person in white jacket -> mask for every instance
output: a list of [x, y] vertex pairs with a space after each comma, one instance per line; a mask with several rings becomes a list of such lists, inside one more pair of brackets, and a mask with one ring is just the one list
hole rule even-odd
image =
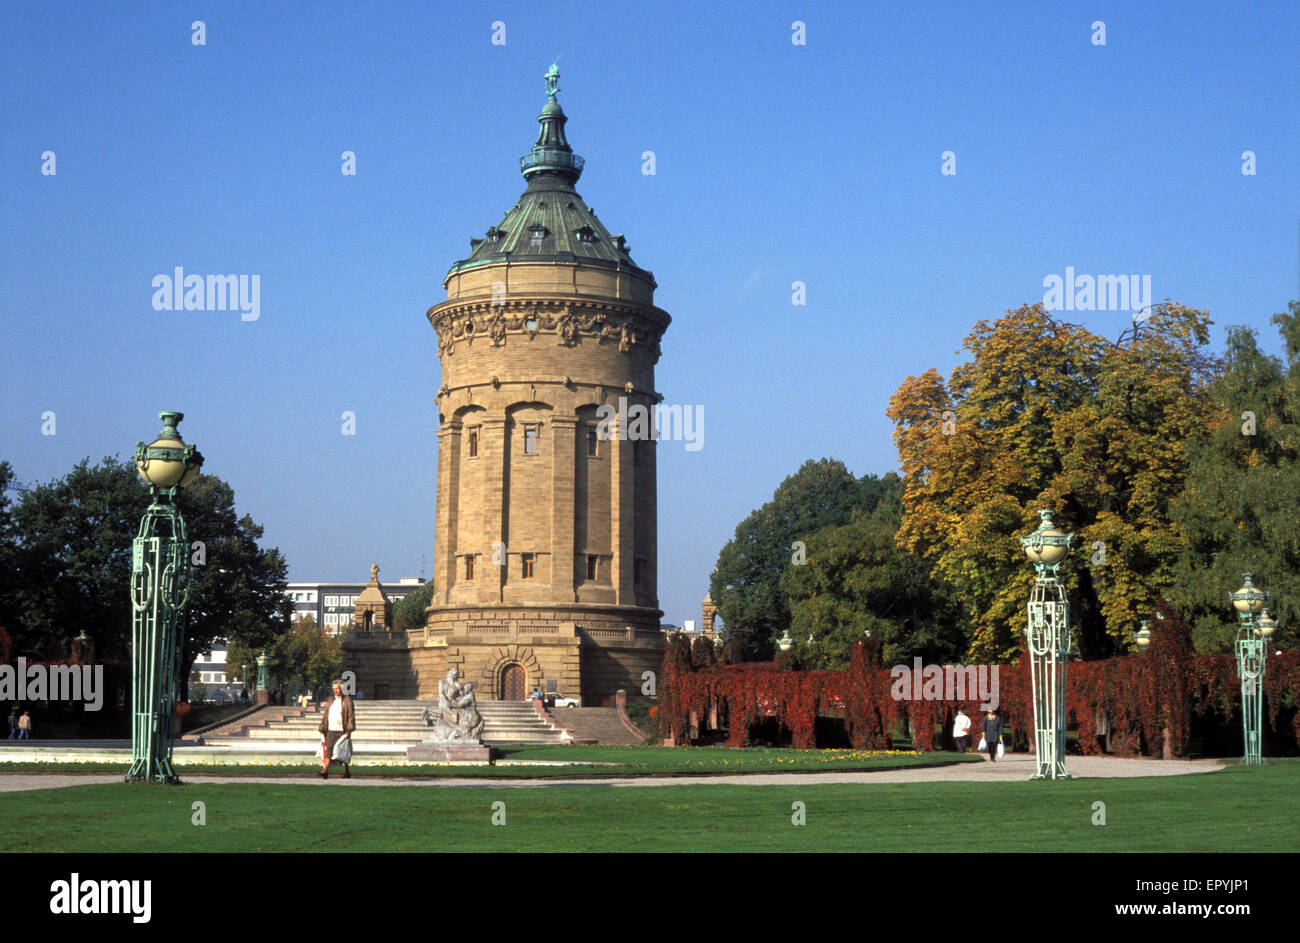
[[970, 731], [971, 725], [970, 717], [966, 715], [963, 708], [959, 707], [954, 720], [953, 737], [958, 752], [964, 753], [969, 750], [971, 739]]

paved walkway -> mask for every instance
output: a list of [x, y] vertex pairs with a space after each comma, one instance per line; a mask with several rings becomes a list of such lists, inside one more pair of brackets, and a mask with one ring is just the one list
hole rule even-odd
[[[500, 778], [430, 778], [362, 776], [344, 780], [333, 774], [327, 782], [310, 773], [287, 777], [231, 776], [217, 773], [194, 773], [183, 776], [187, 784], [258, 784], [321, 786], [386, 786], [504, 788], [534, 788], [566, 786], [642, 787], [696, 785], [739, 785], [752, 786], [846, 784], [870, 785], [921, 782], [1013, 782], [1029, 780], [1035, 765], [1031, 755], [1015, 755], [998, 762], [965, 763], [948, 766], [859, 772], [770, 773], [612, 778], [535, 778], [519, 780]], [[1211, 759], [1167, 761], [1105, 757], [1069, 757], [1066, 764], [1074, 778], [1127, 778], [1210, 773], [1223, 767], [1220, 761]], [[0, 774], [0, 792], [7, 792], [122, 782], [122, 774]]]

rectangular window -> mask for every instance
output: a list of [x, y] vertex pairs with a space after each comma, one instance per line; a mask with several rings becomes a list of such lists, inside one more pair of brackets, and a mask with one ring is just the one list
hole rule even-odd
[[334, 607], [338, 605], [338, 597], [335, 595], [326, 595], [323, 603], [328, 607]]
[[587, 430], [587, 453], [588, 457], [596, 457], [598, 454], [598, 439], [596, 429], [589, 427]]
[[470, 458], [474, 458], [478, 456], [479, 450], [479, 430], [476, 428], [470, 430], [468, 441], [468, 453]]
[[598, 565], [598, 556], [594, 555], [587, 555], [587, 579], [593, 581], [597, 579]]
[[466, 555], [465, 560], [465, 580], [474, 580], [474, 555]]
[[535, 425], [530, 425], [525, 427], [524, 436], [524, 454], [536, 454], [537, 450], [539, 434], [539, 427]]
[[533, 578], [535, 565], [535, 554], [529, 553], [521, 554], [522, 558], [522, 577], [525, 579]]

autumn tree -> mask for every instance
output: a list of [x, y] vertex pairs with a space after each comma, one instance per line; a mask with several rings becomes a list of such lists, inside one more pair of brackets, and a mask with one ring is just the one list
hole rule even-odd
[[1169, 521], [1169, 503], [1180, 493], [1187, 466], [1186, 443], [1204, 433], [1211, 408], [1205, 391], [1213, 365], [1200, 351], [1208, 341], [1208, 314], [1178, 304], [1158, 305], [1118, 344], [1080, 326], [1054, 320], [1038, 305], [1021, 307], [992, 323], [980, 320], [964, 345], [971, 359], [956, 368], [946, 384], [935, 369], [905, 380], [888, 405], [906, 484], [898, 543], [955, 588], [970, 618], [969, 658], [999, 661], [1012, 657], [1033, 575], [1022, 554], [1019, 537], [1035, 529], [1039, 507], [1056, 510], [1058, 522], [1077, 534], [1081, 551], [1061, 574], [1076, 605], [1076, 629], [1084, 657], [1101, 657], [1126, 648], [1140, 612], [1149, 612], [1171, 580], [1181, 544]]

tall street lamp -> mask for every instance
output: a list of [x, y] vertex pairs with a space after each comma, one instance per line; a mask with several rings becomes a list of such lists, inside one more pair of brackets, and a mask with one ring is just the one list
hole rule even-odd
[[258, 671], [256, 685], [256, 696], [258, 704], [269, 704], [268, 675], [267, 668], [269, 659], [264, 648], [261, 653], [257, 656], [256, 661]]
[[1242, 694], [1242, 710], [1244, 734], [1244, 746], [1243, 765], [1266, 765], [1261, 756], [1262, 714], [1262, 698], [1268, 642], [1276, 627], [1276, 623], [1263, 608], [1269, 594], [1253, 586], [1252, 573], [1245, 573], [1242, 588], [1230, 594], [1230, 600], [1239, 617], [1239, 630], [1235, 645], [1235, 651]]
[[127, 782], [179, 783], [171, 763], [178, 692], [179, 663], [185, 628], [185, 611], [190, 587], [189, 545], [184, 521], [176, 501], [178, 489], [194, 481], [204, 460], [193, 445], [184, 444], [176, 427], [184, 414], [168, 410], [159, 414], [164, 426], [157, 439], [148, 445], [139, 442], [134, 456], [139, 476], [151, 486], [152, 501], [144, 515], [133, 545], [131, 587], [133, 619], [132, 634], [132, 764], [125, 778]]
[[1024, 551], [1035, 567], [1037, 575], [1028, 605], [1027, 639], [1031, 659], [1037, 769], [1032, 779], [1070, 779], [1064, 763], [1066, 724], [1066, 684], [1067, 658], [1070, 650], [1069, 607], [1064, 588], [1057, 578], [1057, 570], [1071, 548], [1074, 535], [1067, 535], [1055, 527], [1052, 510], [1040, 510], [1040, 524], [1037, 530], [1020, 540]]

